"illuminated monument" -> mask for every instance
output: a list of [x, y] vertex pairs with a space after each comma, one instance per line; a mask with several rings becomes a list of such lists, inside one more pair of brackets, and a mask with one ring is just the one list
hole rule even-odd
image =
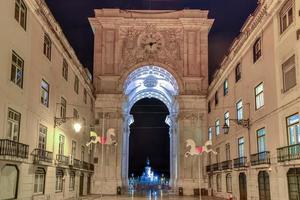
[[199, 186], [194, 180], [198, 178], [197, 163], [192, 159], [184, 158], [185, 148], [185, 139], [194, 138], [199, 145], [201, 141], [201, 134], [207, 133], [207, 106], [206, 97], [208, 85], [208, 34], [214, 20], [207, 19], [208, 11], [198, 10], [182, 10], [178, 11], [164, 10], [135, 10], [101, 9], [95, 11], [95, 17], [89, 19], [94, 33], [94, 84], [96, 92], [96, 99], [95, 104], [97, 131], [100, 132], [111, 127], [115, 128], [117, 133], [118, 147], [97, 148], [95, 153], [99, 159], [95, 166], [95, 174], [93, 178], [92, 193], [98, 193], [115, 194], [117, 186], [127, 189], [129, 181], [128, 169], [129, 163], [129, 148], [130, 126], [135, 120], [130, 113], [132, 106], [139, 100], [145, 98], [157, 98], [167, 106], [170, 113], [165, 120], [169, 127], [170, 149], [170, 187], [175, 190], [182, 186], [186, 194], [193, 194], [193, 189]]
[[140, 178], [140, 182], [143, 183], [159, 183], [160, 181], [160, 177], [157, 175], [155, 175], [151, 168], [150, 164], [150, 160], [148, 159], [147, 158], [145, 169], [141, 177]]

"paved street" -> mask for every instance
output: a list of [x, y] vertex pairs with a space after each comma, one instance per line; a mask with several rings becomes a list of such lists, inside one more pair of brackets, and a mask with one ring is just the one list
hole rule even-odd
[[[119, 196], [105, 196], [101, 198], [98, 196], [91, 196], [87, 197], [83, 197], [82, 200], [118, 200], [199, 200], [199, 197], [180, 197], [176, 196], [156, 197], [137, 197]], [[202, 200], [224, 200], [224, 199], [212, 197], [202, 197]]]

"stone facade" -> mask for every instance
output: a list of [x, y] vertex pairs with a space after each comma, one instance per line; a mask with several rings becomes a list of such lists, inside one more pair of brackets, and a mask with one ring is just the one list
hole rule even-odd
[[[103, 175], [95, 173], [95, 185], [106, 185], [105, 193], [115, 193], [117, 185], [127, 187], [128, 175], [128, 136], [124, 136], [128, 132], [127, 128], [130, 118], [125, 111], [129, 109], [126, 105], [129, 97], [124, 94], [126, 80], [133, 73], [145, 66], [158, 66], [166, 74], [175, 79], [178, 86], [178, 94], [171, 97], [174, 110], [178, 107], [178, 112], [171, 113], [170, 118], [173, 122], [170, 128], [171, 137], [170, 141], [171, 147], [171, 172], [172, 188], [184, 187], [186, 194], [192, 194], [197, 184], [198, 171], [193, 165], [194, 161], [183, 157], [185, 150], [185, 140], [197, 134], [197, 142], [201, 141], [200, 132], [205, 129], [206, 119], [206, 98], [208, 83], [208, 48], [208, 36], [213, 20], [207, 18], [208, 12], [199, 10], [161, 11], [105, 9], [95, 10], [95, 17], [89, 19], [95, 36], [94, 59], [94, 84], [96, 91], [95, 116], [103, 130], [109, 127], [117, 128], [119, 145], [116, 152], [108, 147], [103, 154], [105, 162]], [[202, 124], [198, 134], [190, 126], [195, 126]], [[96, 167], [101, 172], [102, 165], [100, 161]], [[100, 189], [94, 191], [99, 194], [102, 187], [94, 187]], [[114, 118], [110, 120], [110, 113], [113, 113]], [[157, 95], [159, 91], [153, 91], [153, 95]], [[140, 91], [145, 94], [151, 90]], [[101, 156], [101, 147], [97, 151]]]
[[[299, 94], [299, 70], [300, 43], [299, 36], [300, 23], [299, 12], [300, 5], [298, 1], [285, 1], [267, 0], [260, 2], [255, 12], [248, 18], [243, 27], [240, 35], [234, 42], [227, 57], [223, 61], [220, 68], [216, 73], [212, 82], [209, 87], [208, 98], [207, 98], [210, 109], [208, 116], [208, 126], [212, 132], [213, 148], [219, 152], [218, 156], [206, 155], [207, 171], [206, 175], [207, 187], [211, 195], [228, 198], [232, 196], [236, 199], [291, 199], [296, 199], [294, 195], [300, 195], [296, 190], [293, 197], [290, 191], [291, 187], [287, 177], [292, 168], [299, 168], [299, 160], [295, 158], [299, 153], [293, 152], [297, 145], [290, 140], [292, 132], [288, 127], [288, 120], [290, 116], [299, 117], [300, 105]], [[292, 75], [287, 79], [285, 72], [286, 60], [292, 61], [290, 67], [296, 71], [290, 71]], [[238, 121], [238, 104], [242, 99], [243, 105], [243, 121]], [[229, 131], [226, 135], [224, 125], [227, 111], [229, 115]], [[256, 54], [255, 44], [260, 41], [260, 53]], [[284, 19], [283, 14], [288, 12], [290, 16], [286, 25]], [[242, 188], [242, 175], [246, 175], [246, 186]], [[258, 92], [258, 86], [263, 86], [263, 93]], [[239, 144], [240, 138], [244, 138], [244, 146]], [[264, 139], [259, 138], [263, 130]], [[238, 72], [242, 72], [239, 79], [237, 76]], [[299, 126], [299, 122], [295, 122], [295, 127]], [[291, 86], [285, 81], [292, 81]], [[229, 143], [230, 150], [225, 149]], [[221, 134], [216, 134], [218, 128]], [[220, 126], [216, 126], [218, 119]], [[228, 188], [225, 181], [229, 181]], [[293, 177], [298, 176], [294, 172]], [[236, 70], [239, 64], [240, 69]], [[238, 149], [243, 147], [244, 150]]]
[[[64, 199], [79, 196], [81, 184], [83, 188], [82, 194], [88, 194], [88, 177], [93, 175], [93, 169], [88, 167], [92, 156], [85, 144], [89, 139], [89, 125], [93, 126], [94, 120], [93, 110], [94, 104], [93, 88], [90, 76], [79, 62], [73, 50], [65, 38], [61, 29], [42, 0], [32, 0], [10, 1], [6, 0], [0, 2], [1, 17], [0, 22], [1, 29], [0, 36], [0, 63], [1, 67], [0, 80], [0, 89], [1, 93], [0, 102], [0, 125], [1, 129], [0, 138], [0, 199], [16, 198], [24, 200], [28, 199]], [[60, 117], [61, 97], [66, 98], [66, 117], [73, 117], [73, 108], [78, 111], [80, 120], [85, 118], [85, 126], [80, 133], [75, 133], [71, 126], [72, 120], [68, 120], [55, 128], [55, 117]], [[65, 165], [59, 164], [57, 155], [59, 151], [59, 134], [65, 137], [63, 153], [67, 158]], [[44, 171], [44, 188], [35, 193], [37, 169]], [[56, 169], [63, 169], [63, 188], [59, 193], [56, 189]], [[44, 39], [46, 33], [51, 42], [49, 54], [44, 55]], [[70, 174], [73, 170], [75, 174], [75, 185], [74, 190], [69, 190], [70, 180]], [[79, 167], [70, 162], [75, 159], [81, 159], [82, 154], [86, 165]], [[68, 69], [68, 75], [66, 79], [62, 76], [63, 62], [67, 63]], [[79, 91], [77, 95], [74, 90], [75, 75], [78, 77]], [[72, 141], [76, 141], [76, 154], [71, 160], [72, 148]], [[39, 132], [42, 127], [46, 133], [44, 138], [40, 139]], [[48, 83], [48, 88], [41, 89], [42, 80]], [[17, 75], [14, 70], [16, 65], [23, 69]], [[11, 113], [19, 113], [19, 119], [12, 117]], [[45, 94], [42, 101], [41, 96], [48, 89], [48, 99]], [[84, 90], [86, 91], [87, 101], [84, 102]], [[85, 152], [81, 152], [81, 146], [85, 146]], [[12, 55], [18, 55], [17, 62]], [[80, 182], [80, 175], [83, 175], [82, 184]], [[15, 127], [10, 126], [13, 122]]]

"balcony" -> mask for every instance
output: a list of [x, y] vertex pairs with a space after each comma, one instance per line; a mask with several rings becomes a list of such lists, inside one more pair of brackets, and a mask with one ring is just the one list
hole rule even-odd
[[285, 147], [279, 148], [278, 147], [277, 152], [278, 162], [282, 162], [287, 161], [300, 159], [300, 144], [293, 144], [295, 145], [290, 145]]
[[232, 160], [226, 160], [228, 161], [224, 161], [221, 163], [221, 167], [223, 171], [224, 170], [232, 169]]
[[56, 157], [56, 161], [57, 159], [58, 164], [68, 166], [69, 164], [69, 157], [65, 156], [61, 154], [57, 154]]
[[216, 163], [212, 165], [212, 170], [215, 171], [219, 171], [220, 170], [220, 166], [219, 163]]
[[238, 158], [237, 158], [233, 160], [234, 162], [234, 168], [247, 167], [247, 157], [240, 157]]
[[23, 159], [27, 159], [28, 157], [29, 145], [24, 144], [14, 141], [6, 139], [0, 139], [0, 156], [7, 156], [19, 158]]
[[34, 158], [34, 163], [38, 163], [43, 162], [52, 163], [53, 157], [53, 153], [45, 150], [43, 149], [34, 149], [33, 153], [32, 154]]
[[87, 170], [89, 170], [89, 163], [88, 163], [84, 161], [82, 163], [82, 169]]
[[82, 162], [80, 160], [76, 159], [74, 159], [73, 162], [73, 167], [79, 169], [83, 168], [82, 167]]
[[94, 164], [90, 163], [89, 164], [89, 169], [90, 171], [94, 171]]
[[206, 168], [206, 172], [208, 173], [213, 172], [212, 169], [212, 165], [207, 165]]
[[251, 164], [251, 165], [255, 166], [253, 165], [269, 164], [270, 164], [270, 152], [268, 151], [263, 151], [265, 152], [255, 153], [257, 154], [252, 154], [250, 158]]

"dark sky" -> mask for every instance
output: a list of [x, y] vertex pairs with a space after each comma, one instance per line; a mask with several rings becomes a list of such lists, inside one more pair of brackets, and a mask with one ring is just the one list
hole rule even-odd
[[153, 98], [146, 98], [138, 101], [132, 108], [131, 113], [134, 118], [134, 123], [130, 127], [129, 150], [129, 176], [132, 172], [137, 176], [141, 175], [146, 164], [147, 156], [150, 160], [150, 163], [154, 171], [159, 174], [163, 174], [169, 178], [169, 159], [170, 161], [169, 152], [170, 147], [169, 136], [168, 132], [170, 127], [165, 123], [166, 116], [169, 114], [168, 109], [163, 102]]
[[254, 10], [257, 5], [257, 0], [151, 0], [153, 1], [145, 0], [46, 0], [47, 3], [55, 17], [62, 27], [64, 32], [77, 54], [83, 65], [89, 68], [92, 73], [93, 59], [93, 34], [88, 22], [88, 17], [94, 16], [94, 9], [99, 8], [141, 9], [181, 9], [185, 8], [196, 9], [206, 9], [210, 11], [209, 17], [216, 19], [209, 36], [209, 70], [210, 76], [212, 75], [226, 53], [232, 41], [238, 34], [241, 27], [245, 20]]

